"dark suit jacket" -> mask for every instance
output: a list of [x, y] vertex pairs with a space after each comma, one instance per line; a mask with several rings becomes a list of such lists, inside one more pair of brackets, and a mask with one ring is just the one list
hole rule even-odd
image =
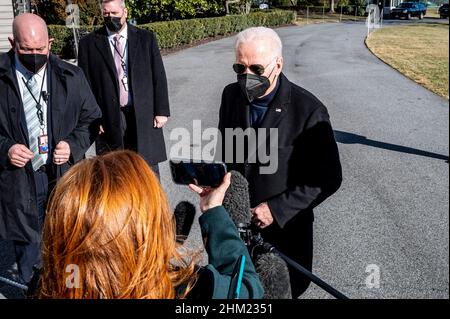
[[[338, 151], [327, 110], [323, 104], [309, 92], [289, 81], [282, 73], [280, 79], [280, 86], [260, 126], [262, 128], [274, 128], [278, 129], [277, 147], [275, 151], [278, 162], [277, 170], [272, 174], [261, 174], [260, 168], [265, 166], [258, 157], [255, 163], [251, 163], [250, 156], [245, 156], [245, 163], [240, 163], [235, 159], [227, 160], [225, 156], [227, 152], [224, 146], [221, 158], [227, 163], [229, 169], [237, 170], [246, 177], [249, 182], [249, 189], [252, 208], [262, 202], [267, 202], [278, 225], [282, 228], [289, 222], [299, 215], [304, 219], [307, 214], [313, 219], [312, 209], [332, 194], [341, 186], [342, 174]], [[225, 138], [225, 128], [241, 128], [245, 129], [250, 127], [250, 108], [236, 82], [229, 85], [224, 89], [220, 111], [219, 128]], [[246, 153], [257, 146], [246, 143]], [[257, 139], [266, 137], [259, 135]]]
[[[10, 163], [8, 156], [8, 151], [13, 144], [23, 144], [28, 146], [27, 129], [23, 130], [21, 117], [23, 107], [14, 66], [14, 52], [10, 51], [6, 54], [0, 54], [0, 219], [0, 238], [28, 242], [38, 242], [41, 235], [39, 232], [35, 185], [33, 181], [34, 177], [31, 161], [23, 168], [17, 168]], [[101, 117], [101, 113], [82, 71], [77, 67], [64, 62], [51, 54], [48, 64], [48, 88], [50, 95], [47, 107], [50, 121], [48, 125], [51, 147], [54, 148], [58, 142], [64, 140], [70, 145], [71, 155], [69, 162], [60, 166], [52, 165], [57, 178], [61, 177], [65, 171], [69, 170], [70, 165], [82, 159], [85, 153], [93, 141], [98, 131], [98, 121]]]
[[[162, 129], [153, 128], [154, 116], [170, 116], [166, 75], [155, 35], [152, 32], [136, 28], [128, 23], [128, 79], [135, 112], [137, 132], [137, 150], [146, 160], [150, 164], [155, 164], [167, 159], [163, 133]], [[104, 137], [110, 149], [118, 149], [123, 148], [123, 140], [120, 117], [119, 90], [114, 61], [108, 40], [106, 26], [91, 33], [80, 40], [78, 60], [78, 64], [84, 71], [103, 114], [103, 125], [105, 132]]]

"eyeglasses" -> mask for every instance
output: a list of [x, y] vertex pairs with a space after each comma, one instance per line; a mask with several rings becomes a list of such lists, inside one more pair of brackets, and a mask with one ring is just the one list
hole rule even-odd
[[[271, 62], [264, 67], [263, 65], [259, 64], [253, 64], [249, 66], [248, 67], [252, 73], [253, 73], [260, 76], [260, 75], [264, 74], [265, 70], [273, 61], [273, 59]], [[247, 66], [243, 64], [238, 63], [234, 63], [236, 64], [233, 64], [233, 70], [238, 74], [243, 74], [246, 70], [247, 68]]]

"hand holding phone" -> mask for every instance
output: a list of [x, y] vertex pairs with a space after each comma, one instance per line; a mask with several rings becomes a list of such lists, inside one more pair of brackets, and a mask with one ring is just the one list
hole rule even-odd
[[227, 190], [230, 184], [231, 180], [231, 173], [227, 173], [224, 177], [222, 183], [216, 188], [207, 187], [205, 188], [193, 184], [189, 184], [189, 188], [195, 192], [200, 195], [200, 208], [202, 212], [204, 212], [212, 208], [219, 206], [223, 204], [224, 197]]
[[205, 186], [216, 187], [221, 184], [226, 173], [227, 172], [225, 163], [219, 162], [198, 162], [190, 160], [177, 160], [173, 159], [169, 162], [173, 180], [176, 183], [186, 185], [192, 184], [200, 186]]

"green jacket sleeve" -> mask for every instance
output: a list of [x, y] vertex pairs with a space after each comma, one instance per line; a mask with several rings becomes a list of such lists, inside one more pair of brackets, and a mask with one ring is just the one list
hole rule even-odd
[[245, 255], [246, 259], [240, 295], [240, 299], [258, 299], [263, 297], [263, 288], [249, 255], [246, 247], [240, 237], [237, 229], [226, 210], [223, 206], [218, 206], [207, 211], [200, 217], [199, 221], [203, 238], [205, 243], [205, 247], [209, 257], [209, 263], [206, 267], [213, 275], [214, 286], [212, 299], [227, 299], [228, 292], [234, 267], [240, 255]]

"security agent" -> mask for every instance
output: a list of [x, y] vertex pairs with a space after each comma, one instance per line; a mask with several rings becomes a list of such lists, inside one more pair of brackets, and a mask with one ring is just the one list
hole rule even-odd
[[79, 47], [78, 64], [84, 72], [90, 84], [97, 101], [103, 113], [102, 123], [99, 137], [96, 143], [96, 150], [99, 154], [118, 149], [126, 149], [135, 151], [144, 157], [155, 173], [159, 173], [158, 163], [165, 161], [167, 157], [162, 127], [166, 124], [170, 114], [166, 74], [155, 34], [153, 32], [137, 28], [126, 21], [128, 13], [124, 0], [103, 0], [101, 6], [104, 19], [104, 26], [81, 39]]
[[42, 228], [44, 220], [47, 198], [55, 181], [60, 178], [70, 165], [82, 159], [98, 129], [94, 125], [102, 116], [81, 69], [64, 62], [49, 52], [53, 39], [49, 39], [46, 23], [37, 15], [26, 13], [15, 18], [13, 24], [13, 38], [9, 38], [12, 48], [8, 53], [0, 55], [0, 130], [0, 239], [12, 240], [18, 269], [19, 281], [27, 285], [33, 274], [33, 266], [38, 265], [40, 257], [39, 248]]

